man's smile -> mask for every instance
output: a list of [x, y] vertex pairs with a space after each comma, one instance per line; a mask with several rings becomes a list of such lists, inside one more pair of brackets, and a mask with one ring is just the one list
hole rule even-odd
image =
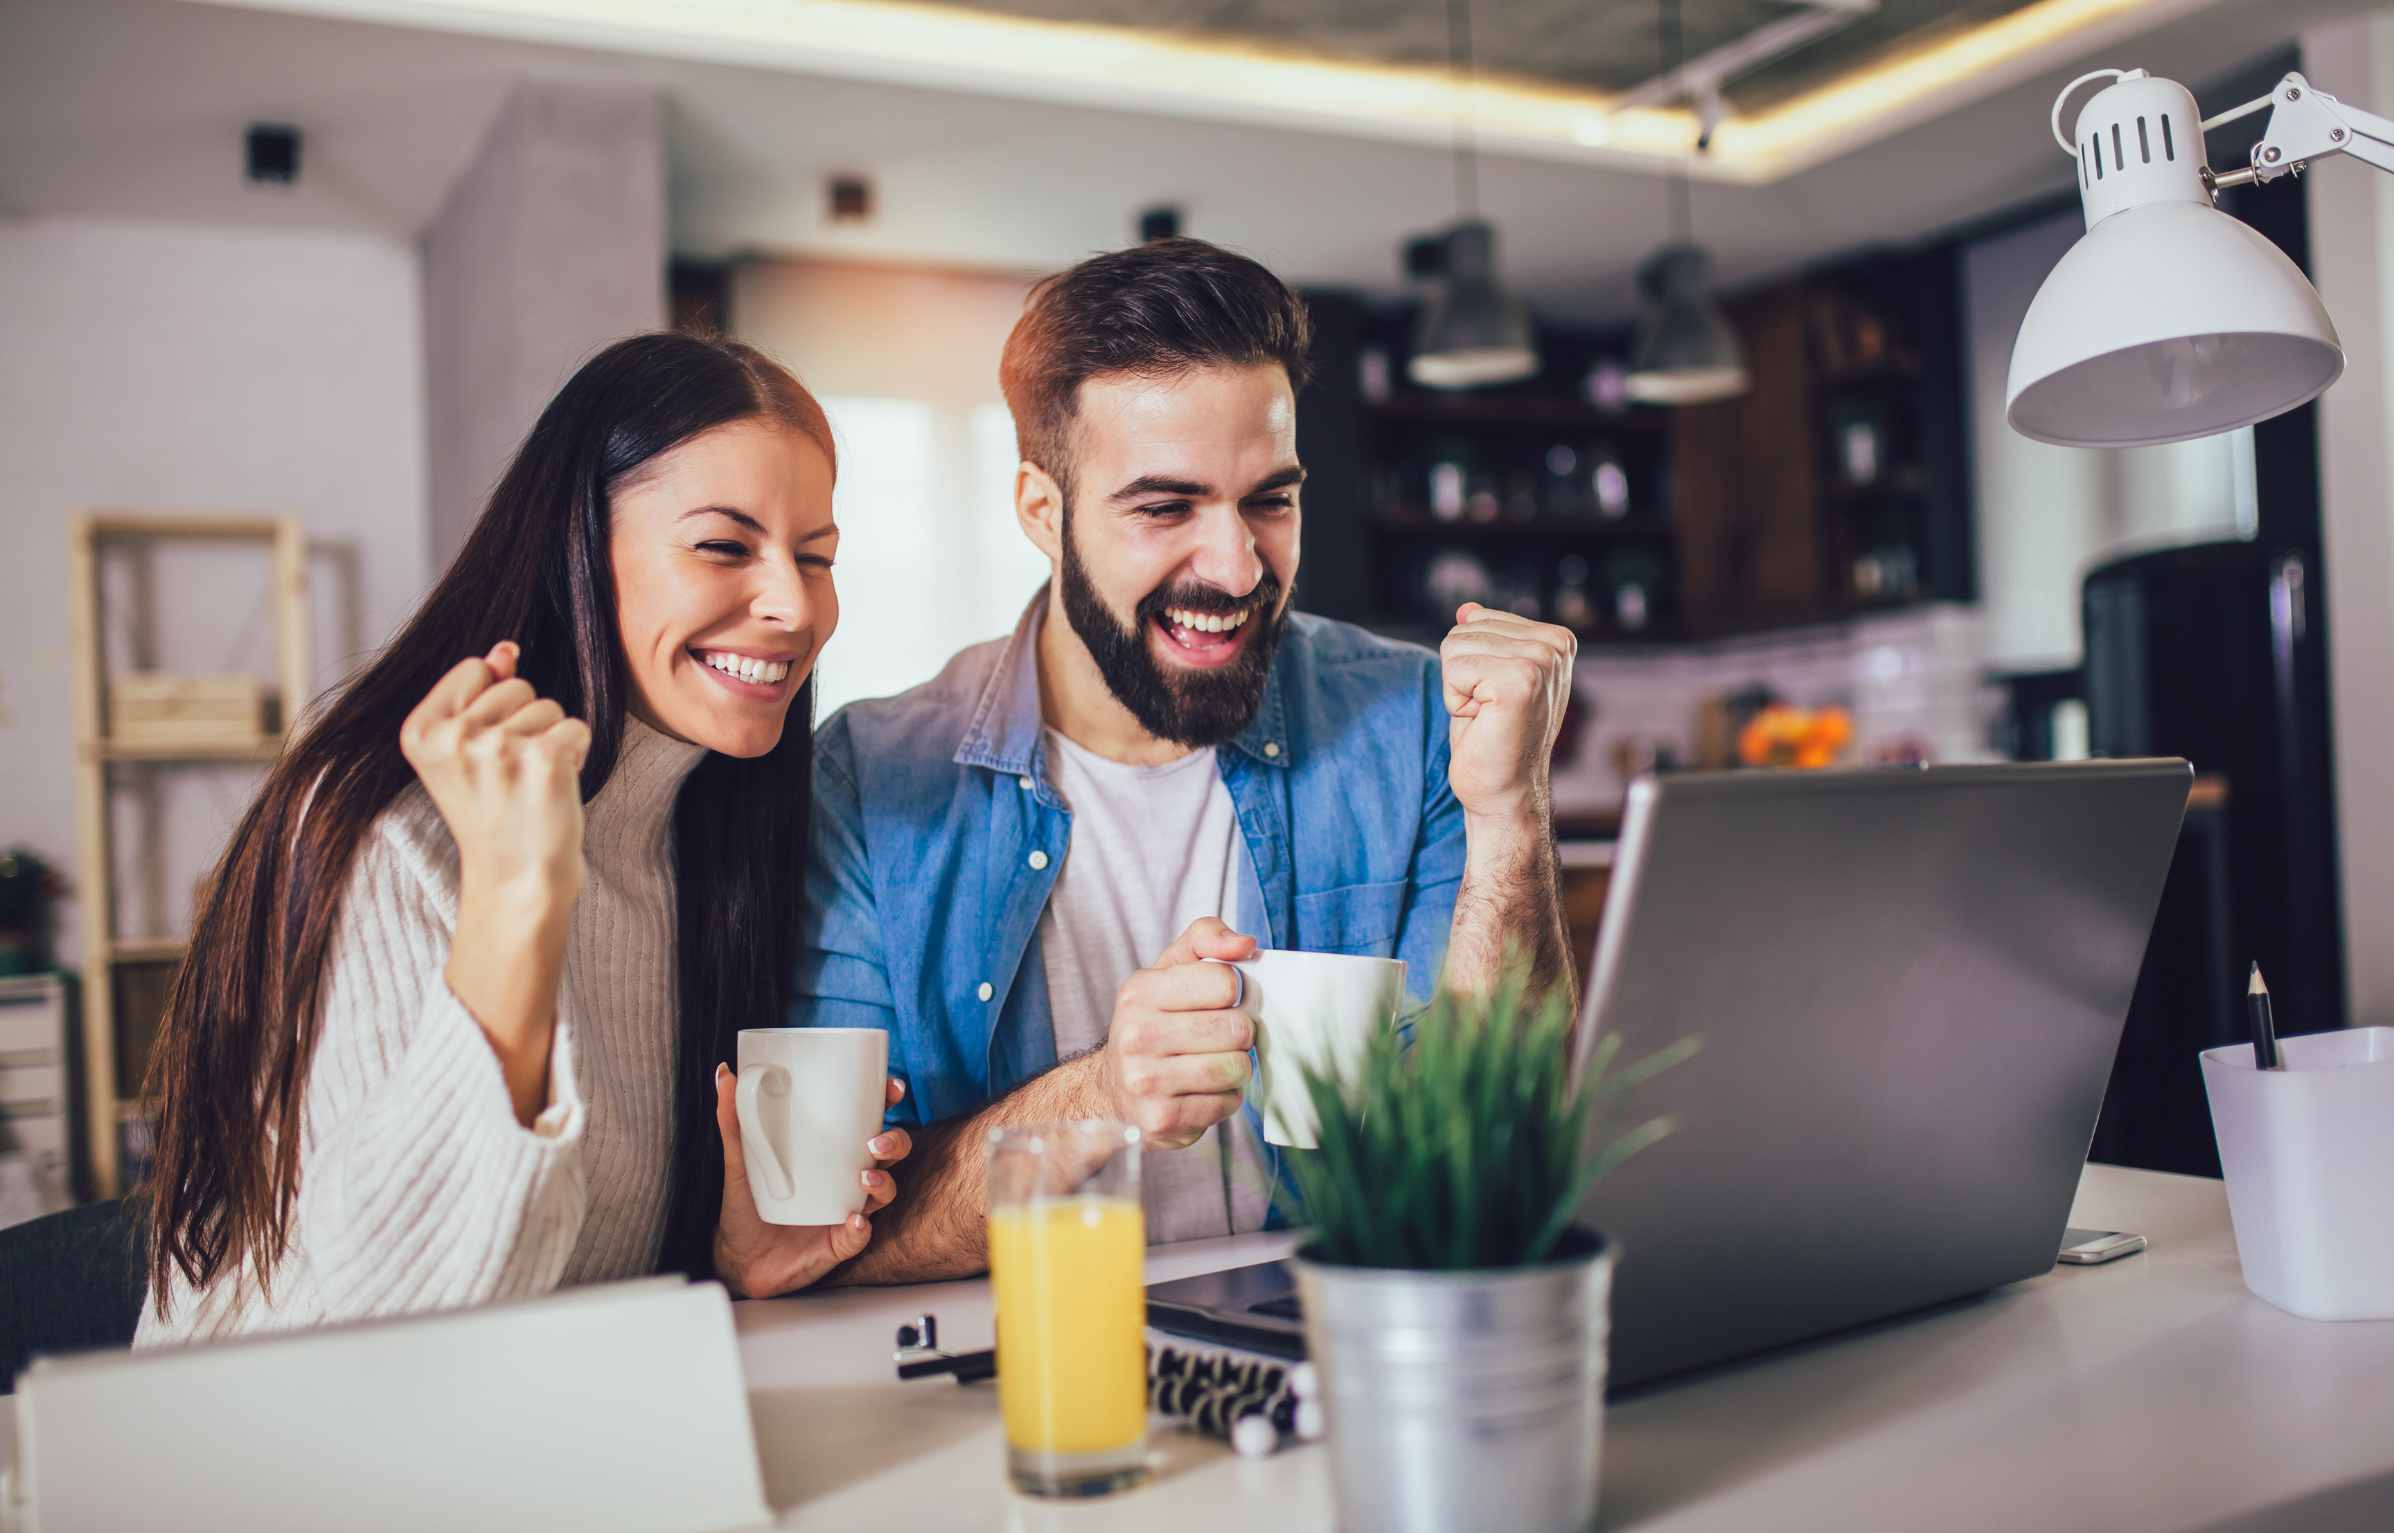
[[1250, 606], [1233, 613], [1204, 613], [1176, 607], [1166, 609], [1153, 618], [1152, 627], [1160, 634], [1160, 651], [1176, 663], [1192, 668], [1211, 669], [1232, 663], [1244, 649], [1256, 609]]

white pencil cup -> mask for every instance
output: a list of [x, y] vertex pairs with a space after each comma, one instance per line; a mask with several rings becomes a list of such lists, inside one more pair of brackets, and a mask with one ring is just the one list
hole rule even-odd
[[2317, 1320], [2394, 1319], [2394, 1027], [2371, 1027], [2289, 1037], [2280, 1041], [2285, 1070], [2258, 1071], [2246, 1043], [2211, 1049], [2200, 1056], [2243, 1274], [2251, 1292], [2291, 1314]]

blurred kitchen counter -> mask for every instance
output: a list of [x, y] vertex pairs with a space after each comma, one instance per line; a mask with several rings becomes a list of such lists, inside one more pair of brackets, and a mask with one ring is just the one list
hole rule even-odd
[[1591, 962], [1614, 866], [1620, 822], [1618, 813], [1558, 814], [1555, 825], [1564, 911], [1574, 963], [1583, 981]]

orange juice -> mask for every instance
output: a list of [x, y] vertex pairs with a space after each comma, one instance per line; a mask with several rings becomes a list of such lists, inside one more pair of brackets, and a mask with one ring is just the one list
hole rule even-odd
[[1147, 1410], [1144, 1334], [1144, 1213], [1135, 1198], [1071, 1197], [1000, 1206], [989, 1215], [989, 1251], [995, 1296], [999, 1394], [1008, 1444], [1020, 1452], [1074, 1455], [1122, 1449], [1143, 1439]]

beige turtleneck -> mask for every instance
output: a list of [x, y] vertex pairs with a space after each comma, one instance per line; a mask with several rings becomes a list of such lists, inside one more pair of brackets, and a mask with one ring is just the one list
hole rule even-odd
[[370, 827], [343, 900], [304, 1111], [300, 1188], [290, 1248], [273, 1273], [271, 1303], [246, 1268], [195, 1294], [178, 1279], [170, 1315], [146, 1309], [134, 1345], [151, 1346], [480, 1304], [653, 1271], [663, 1233], [673, 1132], [676, 922], [670, 827], [676, 794], [705, 752], [628, 718], [615, 769], [585, 811], [586, 884], [573, 911], [552, 1046], [549, 1104], [529, 1128], [517, 1123], [494, 1050], [443, 978], [458, 908], [458, 854], [441, 816], [420, 787], [410, 786]]

